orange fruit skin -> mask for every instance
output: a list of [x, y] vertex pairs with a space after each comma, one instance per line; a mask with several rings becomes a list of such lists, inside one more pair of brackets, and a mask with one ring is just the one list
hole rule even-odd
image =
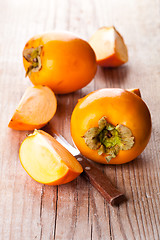
[[99, 60], [101, 59], [97, 59], [97, 64], [103, 67], [116, 67], [120, 66], [126, 62], [124, 61], [123, 61], [118, 57], [116, 53], [113, 53], [112, 55], [105, 59]]
[[[38, 130], [38, 133], [42, 135], [49, 144], [50, 146], [54, 148], [61, 158], [62, 164], [66, 164], [65, 165], [64, 173], [60, 175], [58, 179], [53, 181], [47, 182], [42, 181], [38, 180], [39, 183], [45, 184], [48, 185], [59, 185], [67, 183], [73, 180], [79, 176], [83, 171], [83, 169], [80, 164], [74, 156], [70, 154], [70, 152], [65, 148], [55, 139], [50, 135], [42, 130]], [[26, 168], [21, 157], [22, 147], [23, 143], [25, 140], [25, 138], [21, 145], [19, 151], [19, 155], [20, 161], [23, 167], [30, 177], [36, 181], [37, 181], [37, 179], [34, 177], [32, 175]], [[74, 164], [76, 163], [77, 167], [77, 171], [73, 170], [72, 167], [69, 167]], [[30, 137], [29, 135], [28, 137]]]
[[120, 164], [128, 162], [134, 159], [139, 155], [140, 155], [145, 148], [150, 138], [151, 132], [151, 118], [150, 113], [148, 108], [142, 99], [133, 92], [130, 92], [126, 90], [120, 89], [101, 89], [93, 92], [89, 94], [83, 98], [79, 100], [73, 111], [71, 118], [71, 134], [75, 144], [82, 154], [88, 158], [92, 160], [100, 163], [107, 164], [105, 158], [105, 154], [99, 155], [98, 154], [97, 150], [92, 150], [87, 146], [83, 137], [87, 130], [93, 127], [98, 127], [98, 121], [104, 116], [106, 116], [108, 122], [116, 126], [118, 124], [122, 124], [126, 126], [131, 130], [134, 137], [135, 142], [133, 146], [130, 150], [120, 151], [116, 157], [111, 159], [110, 164]]
[[27, 130], [30, 131], [35, 129], [39, 129], [46, 125], [46, 122], [45, 124], [37, 125], [26, 124], [21, 122], [14, 121], [14, 115], [13, 117], [10, 121], [8, 125], [8, 127], [9, 127], [15, 130], [19, 130], [23, 131]]
[[[63, 94], [72, 92], [82, 88], [86, 86], [93, 78], [97, 70], [97, 66], [95, 54], [93, 50], [89, 44], [85, 41], [81, 39], [69, 32], [53, 32], [36, 36], [30, 39], [25, 45], [24, 49], [35, 48], [42, 45], [42, 49], [40, 57], [41, 58], [42, 68], [37, 72], [32, 72], [29, 77], [31, 81], [34, 85], [45, 85], [51, 88], [55, 93], [59, 94]], [[30, 64], [23, 56], [23, 62], [25, 70], [27, 70]]]

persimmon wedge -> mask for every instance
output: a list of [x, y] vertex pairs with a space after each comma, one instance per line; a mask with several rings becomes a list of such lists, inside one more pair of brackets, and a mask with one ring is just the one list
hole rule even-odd
[[42, 127], [47, 124], [47, 122], [51, 120], [55, 113], [57, 108], [57, 101], [55, 95], [51, 89], [45, 86], [35, 86], [33, 87], [28, 87], [25, 92], [21, 99], [19, 104], [10, 121], [8, 125], [11, 128], [17, 130], [31, 130], [38, 129]]
[[97, 64], [104, 67], [116, 67], [121, 65], [127, 62], [128, 60], [128, 53], [127, 48], [123, 39], [123, 38], [117, 30], [113, 26], [111, 27], [103, 27], [97, 30], [92, 36], [89, 41], [89, 43], [95, 52], [97, 60]]
[[31, 177], [35, 180], [40, 183], [51, 185], [57, 185], [64, 184], [71, 181], [76, 178], [79, 174], [83, 172], [83, 170], [81, 166], [74, 156], [73, 156], [55, 139], [52, 136], [41, 130], [36, 130], [26, 138], [22, 143], [20, 147], [19, 154], [20, 160], [23, 167]]

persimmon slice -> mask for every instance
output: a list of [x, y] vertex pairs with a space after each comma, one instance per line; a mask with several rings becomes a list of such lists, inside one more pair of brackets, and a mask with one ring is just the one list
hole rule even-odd
[[66, 183], [71, 181], [77, 177], [83, 170], [81, 166], [75, 157], [69, 153], [67, 149], [66, 149], [55, 139], [52, 136], [41, 130], [35, 130], [34, 133], [29, 135], [22, 143], [20, 147], [19, 154], [20, 160], [22, 165], [27, 172], [32, 178], [38, 182], [45, 184], [52, 185], [57, 185]]
[[116, 29], [112, 26], [113, 27], [103, 27], [97, 30], [93, 35], [89, 41], [89, 42], [91, 46], [95, 52], [97, 60], [97, 64], [98, 64], [105, 67], [114, 67], [119, 66], [127, 62], [128, 60], [128, 53], [127, 48], [122, 37]]
[[141, 94], [140, 89], [136, 88], [132, 88], [134, 89], [126, 89], [126, 90], [131, 92], [135, 94], [140, 97], [141, 97]]
[[25, 92], [21, 99], [19, 104], [13, 116], [8, 125], [11, 128], [17, 130], [31, 130], [38, 129], [44, 126], [54, 115], [56, 111], [57, 105], [57, 101], [55, 95], [51, 89], [45, 86], [35, 86], [33, 87], [28, 87]]

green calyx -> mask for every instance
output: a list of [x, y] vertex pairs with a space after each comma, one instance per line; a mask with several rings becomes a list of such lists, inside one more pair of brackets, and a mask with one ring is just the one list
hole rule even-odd
[[85, 134], [83, 137], [87, 146], [91, 149], [96, 150], [98, 150], [98, 154], [100, 155], [105, 154], [106, 161], [108, 162], [113, 158], [115, 158], [118, 154], [120, 150], [128, 150], [132, 148], [134, 144], [134, 137], [132, 134], [131, 130], [127, 127], [123, 125], [119, 124], [120, 125], [115, 126], [107, 122], [106, 117], [102, 117], [99, 121], [98, 123], [98, 127], [94, 127], [89, 129]]
[[25, 49], [23, 52], [23, 56], [30, 64], [30, 65], [27, 70], [26, 72], [26, 76], [30, 75], [28, 76], [30, 76], [32, 72], [38, 72], [41, 68], [42, 67], [40, 55], [41, 54], [42, 46], [39, 46], [36, 48]]

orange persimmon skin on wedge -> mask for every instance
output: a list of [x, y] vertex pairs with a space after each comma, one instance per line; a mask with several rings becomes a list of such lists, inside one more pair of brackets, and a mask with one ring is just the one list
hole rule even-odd
[[117, 67], [127, 62], [128, 60], [128, 51], [122, 36], [120, 34], [113, 26], [111, 27], [103, 27], [98, 29], [92, 36], [89, 41], [89, 43], [94, 50], [96, 55], [97, 63], [99, 65], [105, 67]]
[[146, 146], [150, 138], [151, 130], [151, 118], [150, 113], [146, 105], [140, 97], [136, 94], [137, 90], [135, 91], [131, 90], [131, 92], [126, 90], [120, 89], [106, 89], [108, 88], [95, 91], [89, 94], [83, 98], [79, 100], [73, 111], [71, 119], [71, 133], [73, 140], [77, 147], [83, 155], [92, 160], [100, 163], [107, 164], [105, 157], [105, 153], [98, 155], [98, 151], [92, 149], [87, 146], [83, 137], [88, 130], [89, 129], [98, 126], [98, 122], [101, 118], [105, 116], [108, 122], [116, 127], [119, 124], [126, 126], [130, 129], [134, 137], [134, 144], [132, 148], [128, 150], [120, 150], [117, 156], [111, 159], [108, 164], [120, 164], [128, 162], [134, 159], [139, 155], [140, 155]]
[[69, 32], [58, 32], [54, 31], [56, 32], [47, 33], [36, 36], [30, 39], [26, 44], [23, 51], [23, 61], [25, 70], [27, 71], [30, 65], [30, 61], [29, 63], [24, 56], [24, 53], [26, 49], [36, 48], [41, 46], [41, 51], [40, 55], [41, 63], [41, 68], [36, 72], [32, 72], [28, 75], [31, 81], [34, 85], [44, 85], [50, 87], [55, 93], [59, 94], [63, 94], [72, 92], [82, 88], [88, 84], [93, 78], [97, 70], [97, 66], [95, 54], [89, 43], [81, 39], [73, 34]]
[[57, 107], [57, 101], [55, 95], [51, 89], [45, 86], [33, 86], [27, 88], [22, 97], [19, 104], [14, 113], [8, 125], [8, 127], [9, 127], [15, 130], [31, 130], [38, 129], [42, 127], [48, 123], [54, 115], [56, 111]]
[[20, 147], [19, 154], [20, 160], [23, 167], [30, 176], [37, 182], [49, 185], [58, 185], [67, 183], [73, 180], [80, 175], [83, 171], [83, 169], [75, 157], [69, 153], [67, 149], [66, 149], [55, 139], [52, 136], [41, 130], [35, 130], [33, 134], [29, 135], [22, 143]]

